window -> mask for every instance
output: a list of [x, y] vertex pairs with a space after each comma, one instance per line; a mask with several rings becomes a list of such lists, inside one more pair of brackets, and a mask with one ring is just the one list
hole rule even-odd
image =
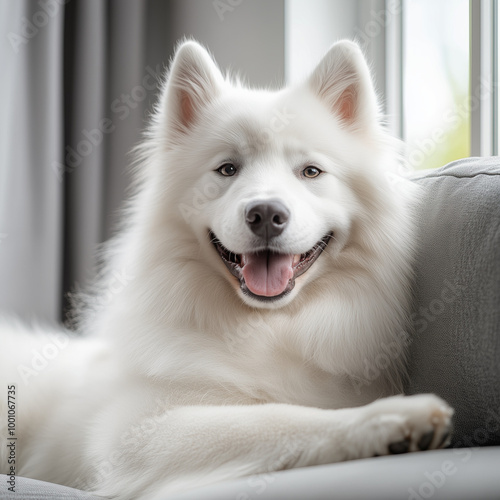
[[407, 158], [412, 169], [436, 168], [456, 159], [470, 156], [471, 148], [470, 135], [471, 113], [469, 63], [469, 0], [407, 0], [403, 2], [402, 17], [402, 77], [403, 110], [402, 132], [407, 145]]
[[407, 145], [406, 155], [411, 169], [437, 168], [461, 157], [498, 155], [500, 140], [500, 103], [497, 80], [500, 49], [498, 30], [500, 19], [498, 0], [365, 0], [357, 2], [350, 0], [285, 0], [286, 65], [288, 81], [298, 81], [312, 66], [329, 45], [340, 38], [356, 38], [361, 45], [369, 61], [383, 103], [388, 126], [392, 134], [403, 138]]

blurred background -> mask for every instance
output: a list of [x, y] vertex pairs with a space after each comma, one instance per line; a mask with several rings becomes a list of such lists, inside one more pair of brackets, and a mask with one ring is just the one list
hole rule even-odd
[[464, 156], [498, 154], [498, 68], [498, 8], [495, 0], [0, 0], [0, 229], [0, 309], [26, 317], [55, 321], [64, 320], [67, 292], [86, 283], [96, 273], [95, 247], [113, 235], [120, 207], [130, 182], [128, 153], [137, 142], [157, 96], [158, 86], [178, 41], [185, 37], [197, 39], [210, 49], [221, 68], [239, 73], [249, 85], [275, 88], [304, 79], [332, 43], [341, 38], [357, 39], [369, 60], [390, 132], [406, 140], [409, 169], [415, 170], [436, 168]]

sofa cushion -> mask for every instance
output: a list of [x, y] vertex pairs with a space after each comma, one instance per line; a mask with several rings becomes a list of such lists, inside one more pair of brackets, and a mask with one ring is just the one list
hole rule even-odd
[[16, 477], [15, 480], [14, 492], [8, 489], [11, 485], [10, 480], [10, 476], [0, 475], [0, 481], [1, 485], [0, 494], [0, 499], [5, 500], [99, 500], [99, 498], [87, 492], [55, 484], [23, 477]]
[[500, 444], [500, 157], [462, 159], [442, 168], [419, 175], [414, 180], [426, 190], [420, 212], [420, 245], [416, 273], [414, 312], [412, 317], [415, 330], [410, 350], [408, 393], [435, 392], [456, 408], [454, 446], [471, 446]]
[[500, 463], [500, 446], [490, 448], [442, 450], [373, 458], [336, 464], [303, 468], [259, 475], [213, 485], [177, 495], [158, 495], [154, 500], [330, 500], [336, 499], [343, 500], [421, 500], [431, 498], [435, 500], [498, 500], [500, 496], [500, 483], [498, 479], [498, 463]]

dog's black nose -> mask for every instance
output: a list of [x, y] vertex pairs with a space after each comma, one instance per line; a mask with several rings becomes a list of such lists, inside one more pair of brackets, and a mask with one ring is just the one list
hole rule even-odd
[[289, 211], [283, 203], [277, 200], [269, 200], [265, 201], [256, 201], [248, 204], [245, 214], [246, 222], [254, 234], [266, 240], [266, 241], [281, 234], [287, 225], [290, 215]]

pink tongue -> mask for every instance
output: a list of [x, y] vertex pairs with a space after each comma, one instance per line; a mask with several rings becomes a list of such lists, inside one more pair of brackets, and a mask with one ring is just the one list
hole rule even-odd
[[246, 284], [249, 290], [256, 295], [270, 297], [276, 296], [282, 293], [286, 288], [290, 279], [294, 276], [292, 267], [294, 255], [284, 255], [263, 251], [258, 253], [244, 254], [243, 258], [244, 265], [242, 271]]

